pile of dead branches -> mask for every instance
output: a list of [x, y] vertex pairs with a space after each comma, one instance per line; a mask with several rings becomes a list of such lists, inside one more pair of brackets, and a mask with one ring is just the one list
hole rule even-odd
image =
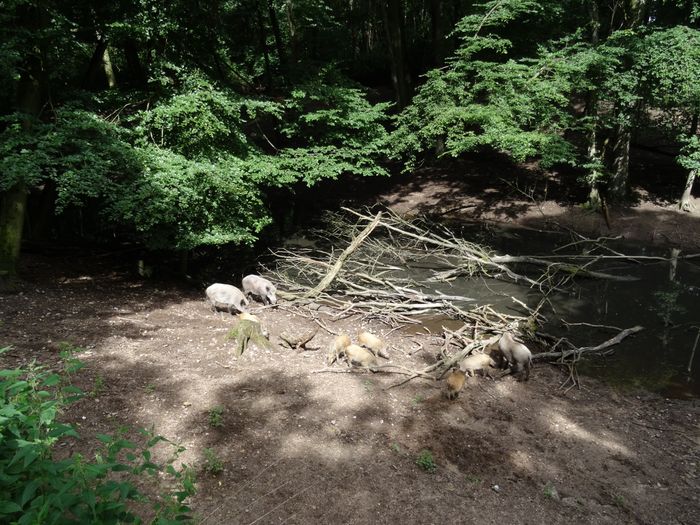
[[[522, 283], [545, 294], [553, 290], [563, 291], [567, 283], [575, 276], [617, 280], [632, 280], [630, 276], [619, 276], [590, 269], [591, 264], [602, 257], [594, 256], [582, 265], [536, 257], [500, 255], [483, 246], [458, 237], [443, 226], [416, 219], [411, 222], [387, 211], [372, 215], [345, 209], [345, 213], [329, 215], [326, 228], [318, 234], [316, 249], [284, 249], [274, 252], [276, 267], [269, 270], [289, 299], [323, 303], [337, 311], [367, 314], [379, 314], [407, 322], [406, 316], [433, 313], [462, 316], [459, 306], [472, 301], [469, 297], [444, 294], [437, 290], [425, 289], [427, 283], [449, 282], [458, 278], [488, 277]], [[517, 264], [538, 267], [542, 270], [536, 277], [517, 272], [512, 267]], [[421, 285], [408, 274], [417, 269], [431, 272]]]
[[[377, 318], [394, 327], [419, 322], [417, 316], [426, 314], [464, 321], [463, 327], [453, 332], [443, 327], [444, 342], [441, 359], [422, 370], [408, 371], [402, 367], [400, 372], [408, 376], [439, 379], [453, 366], [469, 354], [482, 351], [497, 342], [499, 335], [506, 331], [531, 335], [547, 321], [540, 311], [550, 291], [564, 292], [574, 277], [627, 281], [635, 278], [602, 272], [592, 268], [600, 259], [621, 258], [622, 254], [602, 255], [598, 254], [567, 256], [555, 254], [549, 257], [513, 256], [499, 254], [484, 246], [459, 237], [444, 226], [418, 219], [408, 220], [386, 211], [375, 214], [344, 209], [344, 213], [330, 214], [325, 228], [317, 233], [313, 248], [286, 248], [274, 252], [276, 266], [267, 271], [284, 292], [277, 291], [282, 298], [291, 299], [297, 312], [303, 312], [332, 334], [317, 316], [319, 311], [335, 319], [357, 315], [367, 318]], [[486, 305], [470, 307], [471, 298], [458, 295], [447, 295], [430, 286], [460, 278], [486, 277], [520, 283], [540, 292], [542, 300], [536, 308], [532, 308], [515, 298], [511, 299], [525, 311], [521, 316], [501, 313]], [[550, 359], [574, 364], [582, 354], [602, 352], [642, 328], [635, 327], [621, 332], [617, 336], [597, 347], [578, 348], [566, 340], [539, 340], [550, 352], [537, 354], [536, 359]], [[539, 268], [539, 274], [526, 274], [513, 268]], [[418, 272], [422, 277], [418, 283], [412, 276]]]

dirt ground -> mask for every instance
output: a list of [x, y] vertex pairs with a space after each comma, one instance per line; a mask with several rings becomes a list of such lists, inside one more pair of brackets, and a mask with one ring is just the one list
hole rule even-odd
[[345, 183], [328, 182], [308, 191], [307, 209], [334, 207], [339, 202], [352, 206], [377, 204], [391, 209], [402, 215], [426, 215], [441, 220], [447, 219], [463, 221], [492, 222], [499, 226], [525, 227], [549, 231], [574, 230], [584, 235], [612, 237], [697, 251], [700, 246], [700, 182], [695, 183], [696, 193], [691, 199], [694, 210], [690, 213], [677, 210], [677, 202], [683, 189], [685, 175], [670, 157], [653, 156], [643, 151], [636, 151], [631, 201], [626, 205], [609, 205], [608, 224], [601, 213], [588, 210], [581, 205], [588, 197], [586, 188], [578, 179], [579, 173], [540, 170], [536, 164], [513, 165], [506, 157], [493, 154], [449, 161], [390, 178], [356, 179]]
[[[311, 344], [321, 350], [250, 349], [239, 359], [233, 359], [232, 343], [224, 338], [236, 319], [209, 311], [200, 289], [140, 280], [100, 259], [62, 259], [34, 256], [23, 258], [24, 291], [15, 295], [0, 295], [0, 345], [11, 343], [15, 348], [0, 358], [3, 369], [31, 361], [56, 364], [58, 343], [63, 340], [81, 348], [78, 357], [88, 365], [75, 382], [93, 394], [72, 407], [65, 417], [76, 424], [83, 438], [69, 446], [71, 452], [90, 451], [96, 433], [113, 433], [119, 425], [151, 428], [188, 448], [182, 460], [198, 467], [198, 492], [191, 504], [203, 524], [409, 523], [692, 524], [700, 517], [700, 403], [696, 400], [671, 400], [645, 393], [621, 393], [585, 377], [582, 389], [560, 390], [564, 372], [550, 365], [536, 364], [529, 382], [518, 382], [511, 378], [472, 378], [456, 402], [440, 397], [444, 384], [420, 379], [386, 390], [403, 376], [379, 372], [324, 373], [326, 350], [333, 336], [321, 328]], [[397, 329], [389, 335], [391, 360], [415, 369], [433, 361], [441, 343], [439, 337]], [[304, 313], [285, 302], [257, 313], [277, 344], [280, 332], [301, 333], [317, 325]], [[385, 336], [391, 328], [380, 323], [323, 318], [332, 331], [354, 333], [363, 328]], [[218, 476], [204, 471], [204, 448], [212, 448], [225, 468]], [[430, 451], [437, 469], [429, 473], [415, 462], [423, 450]], [[223, 406], [222, 427], [210, 426], [209, 411]]]

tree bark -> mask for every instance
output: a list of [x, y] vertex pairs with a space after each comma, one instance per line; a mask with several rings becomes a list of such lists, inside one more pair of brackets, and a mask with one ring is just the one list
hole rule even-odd
[[117, 84], [116, 77], [114, 73], [108, 47], [105, 48], [102, 59], [102, 66], [105, 77], [106, 78], [107, 86], [110, 89], [114, 88]]
[[694, 169], [689, 171], [686, 182], [685, 186], [684, 191], [679, 202], [679, 209], [683, 211], [690, 212], [693, 208], [691, 201], [692, 190], [696, 176], [697, 176], [697, 170]]
[[[17, 274], [17, 266], [20, 253], [28, 191], [24, 182], [20, 181], [12, 187], [5, 191], [0, 198], [0, 271], [0, 277], [13, 281]], [[46, 96], [46, 77], [43, 60], [44, 56], [41, 44], [27, 51], [28, 55], [17, 86], [17, 105], [20, 112], [24, 114], [22, 124], [23, 131], [29, 132], [33, 125], [33, 119], [39, 115]], [[38, 29], [45, 24], [45, 13], [32, 10], [26, 14], [26, 24], [29, 29]]]
[[615, 144], [613, 148], [613, 157], [614, 155], [613, 169], [607, 189], [611, 200], [618, 202], [623, 201], [627, 198], [629, 191], [629, 172], [630, 150], [632, 135], [631, 123], [619, 124], [617, 131]]
[[17, 274], [17, 264], [19, 259], [23, 227], [27, 198], [27, 191], [24, 184], [19, 183], [3, 193], [0, 201], [0, 278], [14, 279]]
[[[613, 172], [608, 189], [609, 198], [614, 201], [624, 201], [629, 195], [629, 173], [630, 149], [634, 116], [639, 107], [639, 103], [624, 104], [623, 102], [618, 114], [621, 121], [617, 128], [615, 144], [613, 148], [614, 166]], [[644, 24], [646, 17], [647, 0], [629, 0], [629, 10], [625, 25], [627, 29], [634, 29]]]
[[269, 92], [272, 88], [272, 79], [269, 54], [267, 43], [267, 34], [262, 13], [258, 4], [256, 10], [257, 20], [259, 28], [259, 43], [264, 59], [265, 81], [266, 87]]
[[401, 0], [388, 0], [379, 2], [384, 23], [389, 51], [391, 66], [392, 83], [395, 89], [397, 105], [401, 110], [409, 104], [411, 96], [410, 81], [406, 61], [406, 50], [404, 30], [404, 20], [403, 5]]
[[[679, 209], [688, 212], [692, 211], [693, 207], [691, 200], [692, 190], [697, 174], [697, 169], [691, 169], [688, 174], [683, 193], [679, 202]], [[700, 112], [696, 111], [693, 116], [689, 135], [692, 137], [697, 133], [698, 127], [698, 121], [700, 116]]]
[[430, 0], [430, 7], [431, 23], [433, 47], [433, 52], [434, 66], [439, 68], [443, 64], [445, 56], [445, 40], [441, 0]]
[[284, 48], [282, 37], [279, 24], [272, 0], [267, 0], [268, 10], [268, 16], [269, 16], [274, 38], [282, 76], [287, 84], [289, 83], [288, 72], [288, 63]]
[[[596, 92], [592, 90], [587, 95], [585, 114], [593, 120], [588, 138], [589, 144], [587, 153], [588, 161], [595, 166], [602, 164], [602, 158], [599, 151], [597, 142], [598, 136], [597, 130], [598, 122], [598, 97]], [[590, 186], [590, 190], [588, 200], [588, 206], [594, 210], [601, 210], [602, 202], [599, 185], [603, 174], [597, 168], [593, 167], [588, 175], [588, 179]], [[591, 30], [590, 42], [595, 47], [599, 42], [600, 17], [597, 0], [589, 0], [588, 4]]]
[[98, 85], [99, 75], [104, 72], [104, 67], [103, 62], [104, 58], [104, 54], [107, 48], [107, 43], [105, 39], [99, 38], [98, 42], [88, 65], [88, 68], [84, 77], [83, 84], [83, 89], [94, 89]]
[[147, 84], [147, 75], [141, 63], [138, 53], [138, 48], [136, 42], [132, 39], [128, 39], [123, 43], [123, 47], [129, 73], [135, 87], [140, 88], [145, 88]]

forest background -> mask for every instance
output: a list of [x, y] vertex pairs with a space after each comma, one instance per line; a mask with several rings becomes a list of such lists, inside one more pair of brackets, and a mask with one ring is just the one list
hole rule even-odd
[[357, 1], [311, 0], [240, 0], [205, 2], [133, 0], [106, 3], [5, 0], [0, 15], [0, 274], [14, 277], [22, 241], [54, 240], [91, 242], [133, 241], [150, 249], [170, 249], [184, 256], [194, 248], [229, 243], [248, 246], [291, 221], [298, 189], [341, 177], [383, 176], [442, 158], [495, 151], [517, 162], [533, 160], [543, 169], [562, 165], [574, 170], [592, 208], [629, 199], [631, 146], [638, 137], [651, 137], [673, 155], [687, 178], [678, 205], [689, 211], [693, 183], [700, 161], [698, 118], [700, 110], [700, 4], [686, 0], [499, 0], [487, 2], [425, 0]]

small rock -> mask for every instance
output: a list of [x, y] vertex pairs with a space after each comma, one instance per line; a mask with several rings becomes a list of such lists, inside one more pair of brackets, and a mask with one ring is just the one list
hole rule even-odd
[[500, 493], [501, 489], [500, 489], [499, 485], [496, 484], [492, 486], [492, 488], [495, 492]]

